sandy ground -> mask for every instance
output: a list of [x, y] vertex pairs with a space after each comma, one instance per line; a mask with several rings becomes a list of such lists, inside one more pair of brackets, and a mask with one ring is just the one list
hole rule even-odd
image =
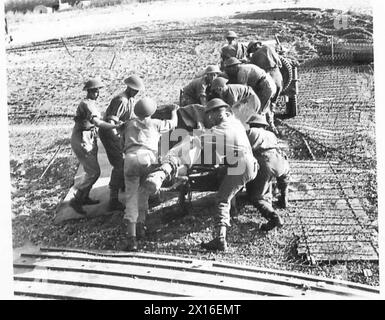
[[75, 10], [45, 14], [8, 14], [10, 32], [14, 39], [11, 45], [17, 45], [56, 38], [112, 31], [128, 27], [138, 23], [158, 21], [187, 21], [192, 19], [232, 15], [241, 12], [272, 9], [272, 8], [303, 7], [333, 8], [345, 11], [350, 10], [368, 13], [372, 12], [371, 2], [367, 0], [322, 1], [306, 0], [261, 0], [257, 1], [249, 0], [213, 0], [203, 1], [181, 0], [171, 0], [142, 3], [135, 3], [121, 6]]

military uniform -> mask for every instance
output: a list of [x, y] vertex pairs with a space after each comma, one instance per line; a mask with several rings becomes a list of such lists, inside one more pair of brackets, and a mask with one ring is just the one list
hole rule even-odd
[[250, 60], [251, 63], [256, 65], [263, 69], [270, 74], [275, 83], [277, 87], [277, 91], [275, 95], [272, 100], [274, 104], [283, 88], [283, 78], [280, 69], [282, 67], [282, 63], [278, 55], [274, 49], [268, 46], [264, 45], [256, 51], [253, 54]]
[[98, 148], [97, 145], [97, 129], [91, 120], [96, 117], [100, 119], [100, 114], [96, 107], [95, 100], [88, 99], [84, 99], [79, 105], [76, 112], [75, 123], [71, 137], [71, 146], [80, 163], [84, 167], [85, 174], [81, 181], [75, 186], [77, 190], [75, 194], [75, 199], [82, 202], [89, 196], [89, 193], [94, 183], [96, 182], [100, 175], [100, 169], [97, 157]]
[[207, 95], [206, 91], [208, 87], [208, 83], [206, 82], [206, 78], [207, 77], [203, 76], [192, 80], [188, 85], [183, 88], [183, 93], [181, 97], [181, 106], [184, 106], [192, 104], [201, 104], [201, 102], [200, 98], [202, 97], [206, 97]]
[[263, 216], [269, 220], [276, 214], [272, 206], [272, 180], [276, 177], [278, 188], [282, 191], [282, 196], [286, 195], [289, 179], [289, 173], [290, 169], [287, 157], [280, 149], [278, 146], [278, 141], [276, 137], [273, 133], [262, 128], [253, 127], [248, 130], [248, 136], [254, 155], [258, 161], [260, 168], [257, 177], [247, 185], [247, 189], [252, 202], [261, 212]]
[[221, 60], [221, 70], [225, 69], [224, 68], [224, 61], [232, 57], [234, 57], [240, 60], [244, 60], [247, 56], [247, 46], [241, 43], [237, 42], [234, 44], [230, 44], [222, 47], [220, 52]]
[[[232, 199], [236, 194], [246, 183], [255, 178], [258, 170], [258, 164], [253, 157], [251, 148], [243, 126], [241, 122], [230, 115], [218, 125], [204, 133], [215, 137], [216, 145], [216, 153], [218, 161], [227, 165], [227, 173], [221, 183], [216, 196], [216, 208], [215, 217], [217, 226], [230, 226], [230, 203]], [[218, 142], [224, 142], [223, 149]]]
[[264, 113], [268, 111], [270, 106], [270, 100], [276, 93], [277, 88], [273, 80], [270, 75], [265, 72], [264, 70], [257, 66], [252, 64], [238, 64], [237, 83], [240, 84], [247, 85], [253, 88], [253, 89], [259, 98], [261, 103], [261, 112]]
[[[99, 128], [99, 136], [106, 150], [108, 159], [112, 166], [111, 176], [109, 184], [110, 189], [117, 190], [124, 188], [124, 174], [123, 170], [124, 164], [123, 153], [120, 136], [119, 132], [115, 129], [107, 129]], [[134, 117], [134, 106], [135, 100], [131, 97], [127, 97], [126, 93], [124, 92], [112, 99], [104, 115], [104, 121], [109, 122], [113, 119], [119, 120], [125, 122]]]
[[173, 129], [173, 123], [169, 120], [163, 120], [153, 119], [148, 117], [142, 120], [138, 118], [128, 121], [125, 126], [123, 139], [125, 156], [124, 167], [124, 173], [127, 196], [126, 201], [126, 206], [124, 218], [133, 223], [144, 223], [146, 215], [148, 212], [148, 204], [149, 194], [146, 189], [142, 187], [142, 183], [146, 177], [153, 169], [153, 164], [157, 163], [158, 151], [158, 144], [161, 134], [169, 131]]
[[252, 96], [256, 95], [253, 89], [249, 86], [238, 84], [228, 84], [227, 87], [228, 89], [223, 93], [222, 98], [225, 102], [232, 106], [236, 103], [247, 99]]

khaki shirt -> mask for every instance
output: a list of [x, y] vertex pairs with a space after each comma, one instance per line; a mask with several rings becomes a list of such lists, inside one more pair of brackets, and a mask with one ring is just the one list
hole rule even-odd
[[[223, 120], [219, 125], [215, 126], [210, 129], [205, 131], [202, 137], [204, 138], [204, 147], [211, 144], [215, 144], [215, 148], [210, 149], [215, 150], [216, 158], [216, 163], [223, 163], [227, 162], [233, 164], [241, 160], [245, 160], [252, 156], [252, 150], [243, 125], [238, 119], [231, 115]], [[207, 138], [210, 136], [211, 140]]]
[[227, 84], [228, 90], [224, 93], [223, 98], [223, 100], [228, 104], [231, 106], [238, 102], [246, 99], [251, 96], [256, 96], [255, 92], [254, 91], [251, 87], [245, 85], [235, 84], [229, 84], [228, 86]]
[[95, 126], [91, 120], [95, 117], [100, 118], [101, 116], [99, 111], [97, 110], [96, 105], [96, 101], [91, 99], [85, 98], [87, 99], [82, 100], [79, 105], [76, 111], [76, 115], [74, 119], [75, 121], [75, 125], [74, 129], [80, 131], [89, 130], [93, 128], [95, 128]]
[[274, 148], [278, 150], [278, 140], [274, 133], [271, 132], [262, 128], [259, 128], [253, 127], [248, 130], [248, 138], [253, 152], [259, 152]]
[[206, 90], [207, 88], [206, 77], [204, 76], [194, 79], [186, 86], [183, 89], [184, 94], [189, 96], [195, 99], [199, 100], [201, 96], [206, 96]]
[[259, 83], [259, 81], [266, 78], [266, 72], [261, 68], [255, 65], [251, 64], [242, 64], [238, 66], [237, 81], [237, 83], [240, 84], [247, 85], [253, 88], [255, 88]]
[[135, 102], [134, 98], [130, 97], [131, 98], [127, 97], [126, 93], [124, 91], [112, 99], [106, 111], [104, 116], [104, 120], [107, 122], [109, 121], [111, 116], [117, 116], [120, 120], [124, 122], [129, 120], [135, 117], [134, 110], [134, 106]]
[[152, 151], [156, 156], [158, 153], [158, 144], [161, 134], [165, 133], [175, 128], [170, 120], [165, 120], [153, 119], [148, 117], [142, 120], [135, 118], [127, 122], [123, 130], [123, 149], [124, 153], [132, 152], [136, 152], [137, 150], [142, 149]]
[[260, 48], [255, 52], [253, 54], [250, 60], [251, 63], [256, 65], [265, 70], [276, 68], [276, 67], [281, 68], [282, 64], [280, 59], [278, 55], [274, 49], [270, 47], [265, 45]]

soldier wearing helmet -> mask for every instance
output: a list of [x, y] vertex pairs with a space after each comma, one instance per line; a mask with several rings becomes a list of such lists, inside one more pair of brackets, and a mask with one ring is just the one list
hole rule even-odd
[[127, 242], [126, 251], [137, 251], [137, 238], [144, 237], [145, 229], [145, 219], [148, 212], [148, 205], [149, 193], [142, 187], [141, 183], [157, 161], [158, 155], [158, 144], [161, 134], [174, 129], [177, 125], [178, 120], [177, 115], [178, 105], [170, 105], [171, 113], [171, 120], [166, 120], [152, 119], [151, 116], [156, 110], [157, 106], [155, 101], [146, 97], [138, 101], [135, 105], [134, 110], [136, 117], [128, 121], [123, 128], [122, 139], [124, 147], [123, 151], [125, 155], [124, 162], [124, 176], [127, 195], [124, 219], [127, 229]]
[[[216, 195], [215, 218], [215, 225], [213, 233], [213, 240], [206, 243], [202, 243], [201, 247], [207, 250], [214, 250], [225, 251], [227, 247], [226, 235], [228, 226], [230, 228], [230, 205], [231, 201], [239, 190], [248, 182], [254, 179], [258, 170], [258, 164], [253, 155], [243, 124], [233, 116], [232, 112], [228, 109], [231, 107], [221, 99], [216, 98], [209, 101], [205, 110], [210, 128], [203, 131], [201, 137], [193, 136], [187, 136], [186, 140], [182, 140], [181, 144], [185, 143], [187, 145], [178, 145], [171, 149], [167, 155], [159, 170], [150, 174], [145, 181], [148, 190], [155, 192], [159, 190], [164, 180], [175, 174], [181, 165], [190, 166], [199, 158], [201, 150], [195, 146], [209, 146], [215, 155], [216, 163], [209, 164], [222, 164], [225, 170], [225, 175], [220, 185]], [[188, 150], [188, 156], [186, 158], [184, 150]], [[204, 151], [209, 150], [204, 147]]]
[[225, 70], [228, 75], [230, 79], [235, 79], [236, 83], [250, 86], [258, 96], [260, 100], [261, 105], [261, 109], [260, 113], [267, 114], [267, 119], [272, 131], [276, 134], [279, 134], [274, 124], [273, 117], [270, 106], [271, 100], [276, 96], [277, 88], [272, 77], [261, 68], [253, 64], [242, 64], [237, 58], [231, 58], [225, 61]]
[[258, 97], [252, 88], [248, 86], [239, 84], [228, 84], [228, 79], [221, 77], [217, 77], [213, 82], [211, 88], [215, 95], [219, 96], [221, 99], [231, 106], [232, 110], [242, 103], [246, 103], [246, 101], [251, 101], [254, 106], [255, 113], [259, 113], [261, 105]]
[[100, 169], [97, 157], [97, 136], [96, 127], [108, 129], [117, 129], [121, 124], [120, 120], [115, 124], [111, 124], [100, 119], [100, 114], [96, 107], [96, 101], [99, 95], [99, 88], [105, 87], [99, 79], [90, 79], [85, 84], [83, 90], [87, 91], [86, 98], [81, 101], [76, 111], [75, 122], [71, 138], [71, 146], [80, 163], [84, 167], [85, 174], [81, 181], [75, 187], [76, 191], [74, 197], [69, 204], [79, 214], [85, 215], [86, 213], [82, 206], [85, 205], [93, 205], [99, 203], [99, 200], [94, 200], [89, 197], [90, 190], [100, 175]]
[[224, 70], [224, 61], [232, 57], [234, 57], [238, 59], [243, 62], [247, 62], [247, 46], [241, 43], [236, 41], [237, 37], [237, 34], [233, 31], [228, 31], [225, 35], [225, 37], [228, 42], [228, 44], [222, 47], [220, 53], [221, 60], [220, 62], [221, 70]]
[[[108, 159], [112, 167], [111, 175], [109, 184], [110, 192], [109, 210], [112, 211], [116, 210], [123, 211], [125, 206], [118, 200], [119, 190], [124, 188], [124, 164], [123, 153], [120, 138], [120, 132], [116, 130], [106, 129], [101, 129], [99, 132], [99, 136], [105, 148]], [[134, 99], [138, 92], [144, 90], [144, 85], [142, 79], [135, 75], [131, 75], [123, 81], [127, 86], [125, 91], [119, 94], [112, 99], [105, 113], [104, 118], [105, 122], [114, 123], [121, 121], [125, 122], [134, 117], [134, 109], [135, 99]]]
[[[261, 68], [267, 72], [271, 76], [274, 81], [276, 85], [277, 89], [276, 93], [272, 99], [272, 103], [270, 107], [271, 111], [269, 113], [273, 118], [274, 112], [274, 108], [278, 98], [282, 90], [283, 86], [283, 78], [281, 73], [280, 68], [282, 68], [282, 64], [281, 60], [279, 56], [273, 47], [265, 45], [258, 41], [251, 41], [248, 46], [248, 52], [251, 57], [249, 62]], [[267, 119], [271, 122], [273, 122], [273, 119]]]
[[261, 226], [261, 230], [268, 231], [276, 227], [282, 227], [283, 221], [273, 208], [272, 203], [272, 182], [275, 177], [277, 181], [277, 185], [281, 192], [278, 203], [282, 208], [286, 208], [288, 204], [288, 195], [289, 173], [290, 169], [287, 157], [279, 147], [277, 137], [271, 132], [264, 129], [268, 126], [264, 115], [256, 115], [251, 117], [248, 123], [250, 127], [247, 133], [255, 158], [257, 159], [260, 167], [257, 177], [252, 181], [247, 184], [247, 191], [254, 206], [258, 208], [262, 216], [269, 221]]
[[211, 84], [212, 82], [221, 72], [217, 65], [210, 65], [204, 70], [204, 75], [193, 80], [186, 86], [182, 90], [181, 96], [180, 98], [181, 106], [185, 106], [191, 104], [197, 104], [206, 105], [207, 101], [207, 97], [210, 92]]

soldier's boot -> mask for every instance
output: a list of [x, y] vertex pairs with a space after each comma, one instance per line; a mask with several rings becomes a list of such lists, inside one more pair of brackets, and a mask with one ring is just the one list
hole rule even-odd
[[74, 209], [77, 213], [82, 215], [86, 215], [86, 211], [82, 208], [83, 202], [84, 194], [81, 190], [77, 190], [77, 191], [75, 194], [74, 198], [71, 199], [69, 203], [69, 206]]
[[125, 207], [125, 205], [118, 200], [118, 197], [119, 189], [110, 189], [110, 198], [108, 206], [108, 211], [124, 211]]
[[260, 228], [262, 231], [266, 231], [267, 232], [275, 228], [281, 228], [283, 225], [283, 221], [281, 217], [277, 214], [271, 206], [268, 206], [264, 204], [258, 203], [257, 207], [263, 217], [268, 220], [268, 222], [261, 225]]
[[126, 245], [123, 251], [137, 251], [138, 249], [138, 245], [136, 235], [136, 223], [133, 223], [126, 220], [124, 220], [124, 222], [126, 229], [126, 233], [127, 237], [126, 241]]
[[83, 205], [95, 205], [100, 203], [100, 200], [90, 198], [89, 195], [85, 197], [83, 201]]
[[278, 206], [284, 209], [286, 209], [289, 205], [289, 197], [288, 195], [289, 191], [287, 178], [286, 176], [282, 176], [277, 178], [277, 185], [280, 192], [281, 193], [278, 200]]
[[153, 195], [157, 193], [160, 189], [163, 183], [166, 179], [170, 177], [172, 170], [173, 172], [172, 166], [166, 163], [161, 166], [158, 170], [149, 174], [145, 180], [143, 184], [143, 186], [150, 195]]
[[145, 223], [141, 222], [138, 222], [136, 225], [136, 238], [139, 240], [141, 240], [145, 238], [146, 237], [146, 233], [147, 227], [146, 229]]
[[226, 251], [227, 249], [226, 234], [226, 226], [220, 226], [215, 229], [214, 234], [213, 240], [210, 241], [206, 243], [202, 242], [201, 244], [201, 248], [212, 251]]

